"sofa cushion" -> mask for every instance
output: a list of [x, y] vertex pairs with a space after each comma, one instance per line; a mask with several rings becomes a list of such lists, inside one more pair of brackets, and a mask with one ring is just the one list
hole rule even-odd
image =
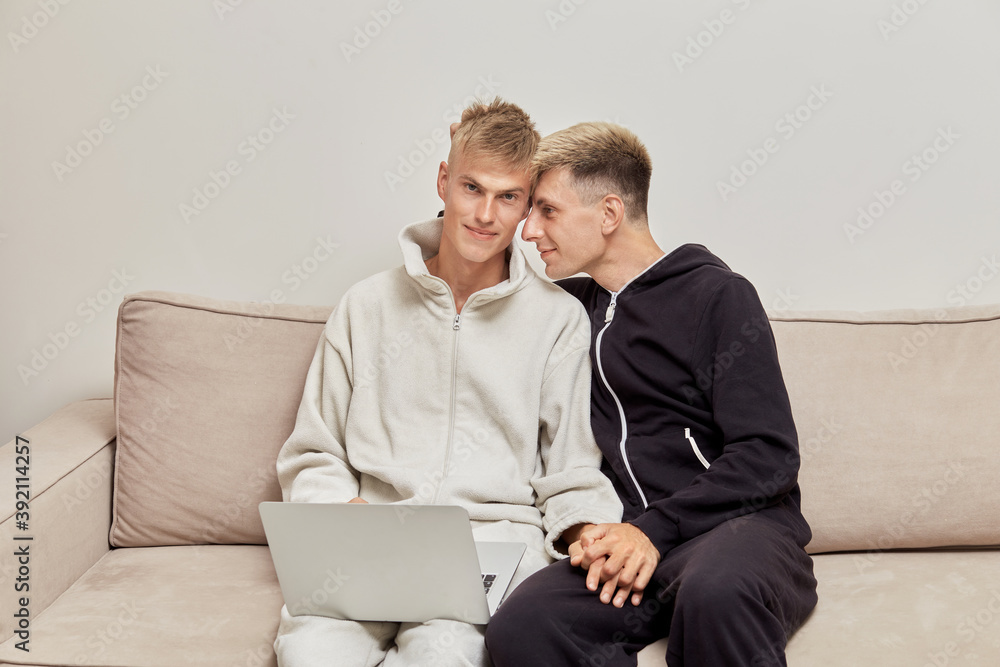
[[[873, 562], [863, 554], [823, 554], [814, 559], [818, 590], [818, 604], [807, 622], [791, 639], [786, 650], [788, 667], [827, 667], [831, 665], [1000, 665], [1000, 551], [975, 551], [886, 552]], [[662, 667], [667, 642], [661, 640], [640, 652], [638, 667]], [[747, 664], [760, 665], [779, 664], [766, 654], [748, 659]]]
[[997, 440], [1000, 429], [1000, 383], [996, 374], [1000, 360], [1000, 304], [939, 310], [906, 310], [866, 313], [774, 313], [770, 315], [800, 440], [802, 509], [814, 532], [809, 552], [868, 550], [878, 553], [891, 548], [1000, 544], [1000, 495], [992, 491], [1000, 474]]
[[1000, 617], [1000, 552], [993, 550], [976, 551], [905, 551], [879, 554], [877, 559], [870, 559], [867, 554], [830, 554], [817, 557], [814, 562], [818, 586], [818, 603], [811, 617], [788, 645], [788, 663], [797, 667], [829, 665], [831, 656], [836, 656], [836, 664], [853, 665], [1000, 664], [1000, 634], [996, 630]]
[[268, 549], [261, 546], [203, 545], [176, 547], [160, 547], [111, 550], [50, 607], [31, 621], [30, 653], [15, 649], [16, 636], [0, 646], [0, 664], [125, 666], [129, 667], [194, 665], [263, 667], [277, 664], [272, 646], [279, 622], [282, 598]]
[[282, 499], [275, 469], [276, 454], [293, 428], [308, 366], [331, 308], [231, 302], [162, 292], [143, 292], [126, 297], [119, 310], [115, 381], [115, 402], [118, 436], [115, 471], [111, 543], [116, 546], [145, 546], [208, 543], [266, 543], [257, 508], [260, 501]]

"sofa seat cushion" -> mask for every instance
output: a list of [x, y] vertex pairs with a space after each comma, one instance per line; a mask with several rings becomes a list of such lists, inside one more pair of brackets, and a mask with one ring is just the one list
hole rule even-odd
[[[787, 658], [788, 667], [824, 667], [838, 665], [1000, 665], [1000, 550], [944, 551], [914, 551], [825, 554], [814, 557], [819, 600], [813, 614], [788, 643]], [[662, 666], [666, 643], [664, 639], [640, 652], [639, 667]], [[775, 664], [766, 660], [752, 664]]]
[[53, 665], [152, 666], [175, 667], [183, 665], [258, 667], [277, 665], [272, 644], [277, 631], [282, 598], [267, 546], [206, 545], [115, 549], [104, 556], [47, 609], [31, 620], [29, 653], [14, 648], [15, 637], [0, 646], [0, 664], [29, 665]]
[[[14, 649], [14, 638], [0, 646], [0, 665], [90, 665], [123, 666], [226, 665], [256, 667], [277, 665], [272, 648], [282, 601], [267, 547], [249, 546], [185, 546], [117, 549], [107, 554], [31, 625], [30, 654]], [[922, 665], [927, 663], [1000, 665], [1000, 551], [928, 551], [825, 554], [814, 557], [820, 600], [814, 613], [788, 645], [789, 667], [818, 667], [834, 664]], [[666, 641], [661, 641], [640, 652], [639, 667], [662, 665]]]

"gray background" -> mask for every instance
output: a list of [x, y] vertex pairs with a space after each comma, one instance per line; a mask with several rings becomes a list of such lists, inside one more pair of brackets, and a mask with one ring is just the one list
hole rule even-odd
[[[1000, 301], [995, 258], [1000, 248], [1000, 87], [1000, 4], [994, 0], [906, 1], [717, 0], [710, 2], [511, 1], [505, 2], [382, 0], [351, 2], [235, 0], [166, 2], [2, 0], [0, 12], [0, 271], [4, 318], [0, 336], [0, 432], [4, 442], [72, 399], [112, 395], [115, 313], [123, 294], [149, 289], [172, 290], [228, 299], [333, 304], [351, 283], [400, 262], [395, 235], [405, 223], [433, 216], [439, 208], [434, 185], [437, 165], [448, 153], [444, 133], [470, 95], [496, 93], [524, 106], [545, 134], [586, 119], [626, 124], [648, 144], [654, 163], [650, 214], [654, 236], [666, 250], [686, 242], [701, 242], [754, 282], [766, 308], [865, 310], [986, 303]], [[720, 183], [740, 184], [733, 192], [720, 193]], [[859, 226], [859, 207], [873, 215]]]

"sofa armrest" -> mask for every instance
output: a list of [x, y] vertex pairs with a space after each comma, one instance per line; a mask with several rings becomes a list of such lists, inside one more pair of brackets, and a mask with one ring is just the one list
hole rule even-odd
[[[110, 549], [109, 539], [116, 428], [113, 401], [109, 399], [94, 399], [69, 404], [0, 449], [0, 642], [9, 639], [19, 627], [22, 598], [27, 601], [29, 620], [36, 617]], [[18, 513], [17, 500], [24, 500], [23, 477], [28, 477], [30, 500], [26, 516]], [[26, 519], [27, 529], [19, 528], [19, 521]]]

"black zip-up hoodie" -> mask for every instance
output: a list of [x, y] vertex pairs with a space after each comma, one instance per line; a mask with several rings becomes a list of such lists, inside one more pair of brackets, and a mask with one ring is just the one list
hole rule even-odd
[[642, 529], [662, 554], [728, 520], [757, 511], [773, 516], [803, 547], [812, 535], [801, 513], [797, 476], [799, 461], [796, 432], [770, 326], [754, 287], [703, 246], [688, 244], [667, 254], [613, 295], [589, 278], [569, 278], [558, 283], [582, 302], [592, 319], [592, 427], [605, 459], [603, 467], [624, 502], [624, 519]]

